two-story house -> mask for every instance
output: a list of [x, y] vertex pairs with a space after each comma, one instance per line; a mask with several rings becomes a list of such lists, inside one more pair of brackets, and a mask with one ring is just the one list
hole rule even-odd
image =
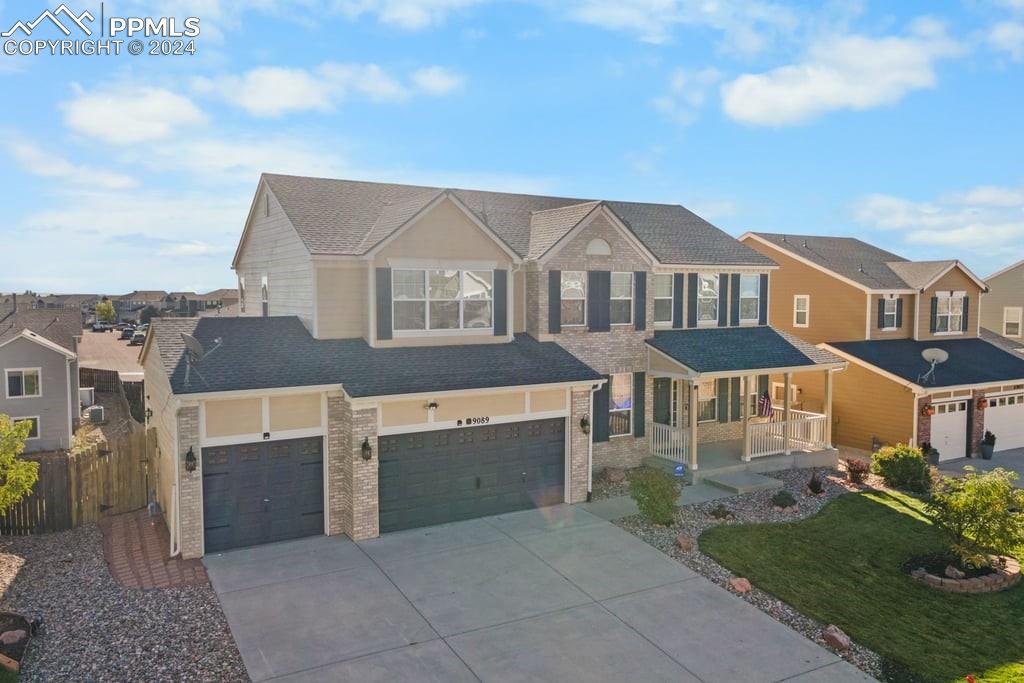
[[[850, 361], [849, 370], [836, 377], [833, 433], [836, 443], [867, 450], [885, 443], [932, 444], [942, 460], [968, 456], [976, 452], [986, 429], [997, 435], [997, 451], [1024, 446], [1024, 360], [982, 338], [980, 320], [986, 284], [958, 261], [913, 262], [855, 238], [749, 233], [739, 239], [780, 265], [773, 277], [775, 292], [771, 308], [771, 323]], [[812, 403], [820, 401], [824, 391], [812, 375], [796, 378], [799, 400]]]
[[794, 372], [818, 374], [827, 388], [846, 361], [767, 325], [773, 262], [679, 206], [599, 201], [264, 174], [261, 178], [232, 265], [238, 276], [240, 317], [156, 319], [142, 351], [150, 425], [158, 431], [157, 492], [171, 530], [173, 551], [192, 557], [232, 547], [319, 533], [368, 538], [383, 532], [589, 498], [593, 472], [607, 466], [632, 466], [653, 455], [698, 469], [709, 455], [727, 453], [736, 461], [829, 446], [826, 413], [798, 416], [785, 401], [774, 412], [759, 399], [773, 373], [788, 380]]
[[1024, 338], [1024, 259], [995, 273], [986, 278], [988, 293], [982, 301], [981, 316], [981, 324], [983, 328], [1018, 342]]

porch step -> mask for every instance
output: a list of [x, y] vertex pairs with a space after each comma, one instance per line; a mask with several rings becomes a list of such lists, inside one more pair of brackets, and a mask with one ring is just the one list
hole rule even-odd
[[782, 481], [749, 471], [738, 471], [734, 472], [717, 473], [702, 478], [703, 482], [736, 494], [743, 494], [757, 491], [778, 489], [783, 487]]

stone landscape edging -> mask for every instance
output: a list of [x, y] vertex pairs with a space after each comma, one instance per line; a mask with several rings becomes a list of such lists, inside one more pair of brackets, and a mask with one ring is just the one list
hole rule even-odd
[[969, 578], [957, 579], [926, 573], [911, 574], [911, 578], [930, 587], [949, 592], [974, 594], [979, 593], [1001, 592], [1017, 585], [1021, 580], [1021, 570], [1019, 561], [1012, 557], [998, 556], [1004, 565], [996, 568], [993, 573], [984, 576]]

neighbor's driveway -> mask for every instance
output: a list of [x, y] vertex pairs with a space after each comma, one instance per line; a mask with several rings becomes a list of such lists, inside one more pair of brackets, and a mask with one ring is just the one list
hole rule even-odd
[[998, 467], [1017, 472], [1020, 476], [1014, 484], [1019, 488], [1024, 488], [1024, 448], [995, 453], [990, 461], [979, 458], [962, 458], [939, 462], [939, 469], [941, 473], [949, 475], [963, 474], [963, 466], [972, 466], [981, 471], [988, 471]]
[[477, 680], [696, 681], [870, 681], [849, 664], [619, 528], [577, 508], [566, 505], [386, 535], [368, 542], [354, 543], [343, 537], [318, 537], [234, 551], [208, 557], [204, 561], [250, 675], [254, 680], [321, 681], [473, 681]]

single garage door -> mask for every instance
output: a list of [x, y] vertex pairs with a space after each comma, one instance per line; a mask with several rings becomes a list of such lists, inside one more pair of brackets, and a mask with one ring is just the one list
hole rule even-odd
[[984, 415], [984, 425], [986, 430], [991, 432], [997, 437], [996, 450], [1000, 451], [1018, 448], [1024, 448], [1024, 392], [1018, 394], [992, 397], [988, 397], [989, 403]]
[[967, 431], [967, 413], [969, 402], [964, 400], [934, 404], [935, 412], [931, 419], [931, 445], [939, 451], [939, 461], [966, 457]]
[[379, 473], [380, 527], [382, 532], [425, 526], [559, 503], [564, 501], [565, 469], [565, 418], [379, 437]]
[[320, 437], [203, 448], [202, 453], [204, 532], [206, 553], [324, 533], [323, 503], [323, 441]]

